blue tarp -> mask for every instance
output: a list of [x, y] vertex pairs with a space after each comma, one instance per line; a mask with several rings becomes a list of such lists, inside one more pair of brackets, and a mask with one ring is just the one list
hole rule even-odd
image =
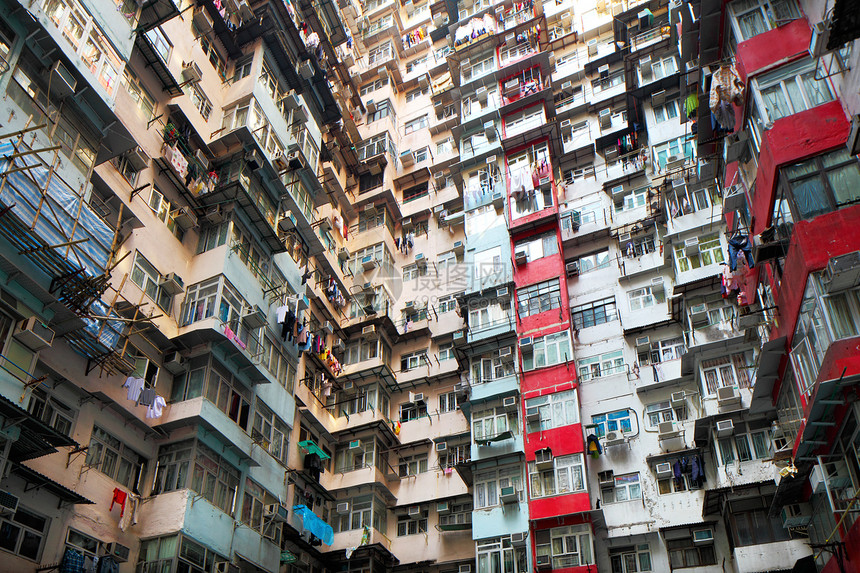
[[297, 514], [302, 517], [304, 528], [327, 545], [332, 545], [334, 540], [333, 537], [333, 527], [325, 522], [304, 505], [295, 505], [292, 510]]

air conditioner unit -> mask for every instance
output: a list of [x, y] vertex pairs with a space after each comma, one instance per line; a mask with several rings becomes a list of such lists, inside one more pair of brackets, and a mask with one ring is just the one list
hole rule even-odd
[[351, 255], [347, 247], [342, 247], [338, 249], [338, 259], [344, 261], [342, 260], [347, 260], [349, 259]]
[[603, 65], [599, 66], [598, 70], [599, 76], [602, 80], [608, 78], [610, 69], [608, 64]]
[[553, 465], [553, 456], [552, 452], [550, 448], [543, 448], [535, 452], [535, 467], [540, 471], [550, 469], [552, 469]]
[[415, 515], [419, 515], [421, 512], [420, 506], [410, 506], [408, 509], [408, 515], [412, 516]]
[[470, 564], [463, 564], [465, 565], [460, 565], [458, 569], [458, 573], [471, 573], [472, 569], [472, 568]]
[[710, 529], [704, 529], [700, 530], [696, 530], [692, 532], [693, 542], [696, 544], [712, 543], [714, 539], [713, 535], [713, 531]]
[[297, 95], [293, 90], [289, 93], [281, 98], [281, 102], [284, 107], [290, 110], [298, 109], [301, 105], [300, 101]]
[[532, 407], [526, 408], [525, 418], [527, 422], [538, 422], [540, 419], [539, 407]]
[[362, 448], [361, 440], [354, 440], [349, 442], [349, 447], [348, 445], [349, 450], [361, 450]]
[[685, 255], [690, 256], [697, 255], [699, 252], [699, 242], [698, 237], [694, 237], [685, 239], [684, 245]]
[[315, 71], [313, 65], [310, 60], [304, 60], [299, 66], [299, 75], [306, 80], [310, 80], [314, 77]]
[[631, 233], [622, 233], [618, 235], [618, 240], [622, 247], [626, 246], [626, 244], [632, 240], [632, 236]]
[[14, 337], [28, 348], [34, 352], [46, 348], [51, 347], [55, 333], [36, 317], [34, 316], [20, 322], [17, 326]]
[[128, 561], [130, 554], [130, 548], [121, 544], [114, 542], [105, 544], [105, 555], [111, 555], [117, 563], [124, 563]]
[[400, 153], [400, 160], [403, 166], [410, 166], [414, 164], [414, 156], [412, 150], [407, 150]]
[[717, 389], [717, 400], [719, 408], [731, 407], [740, 405], [741, 399], [735, 388], [732, 386], [724, 386]]
[[164, 355], [163, 365], [167, 370], [174, 374], [179, 374], [184, 368], [184, 360], [177, 350]]
[[852, 486], [851, 477], [847, 467], [843, 461], [834, 461], [836, 462], [819, 463], [814, 466], [809, 479], [812, 493], [826, 493], [828, 485], [831, 490], [848, 488]]
[[5, 490], [0, 490], [0, 514], [14, 515], [17, 510], [19, 502], [19, 498], [16, 496]]
[[617, 445], [623, 443], [624, 443], [624, 437], [622, 432], [618, 431], [607, 431], [605, 435], [604, 445], [607, 446]]
[[601, 486], [605, 485], [614, 486], [615, 481], [614, 476], [614, 471], [611, 469], [598, 472], [598, 481]]
[[483, 103], [487, 103], [488, 92], [487, 88], [484, 86], [477, 88], [475, 95], [477, 100]]
[[513, 355], [513, 351], [512, 347], [506, 347], [499, 349], [498, 354], [501, 361], [506, 362], [512, 362], [514, 357]]
[[510, 292], [508, 287], [501, 287], [496, 290], [496, 295], [497, 299], [502, 300], [508, 300], [510, 297]]
[[708, 309], [706, 304], [702, 303], [690, 307], [690, 313], [691, 321], [694, 326], [697, 325], [707, 324], [709, 321]]
[[532, 337], [524, 337], [519, 340], [519, 347], [521, 351], [526, 352], [530, 352], [533, 348], [533, 341]]
[[354, 385], [354, 381], [350, 381], [349, 380], [341, 382], [341, 387], [342, 391], [346, 392], [350, 392], [354, 390], [355, 386]]
[[447, 451], [447, 442], [443, 441], [442, 441], [435, 443], [435, 450], [436, 452], [440, 452]]
[[487, 157], [486, 157], [485, 161], [486, 165], [491, 165], [496, 163], [497, 157], [496, 155], [491, 155]]
[[201, 6], [194, 10], [193, 17], [193, 22], [201, 34], [207, 34], [212, 31], [214, 22], [206, 7]]
[[523, 265], [528, 262], [528, 253], [525, 251], [517, 251], [515, 254], [515, 262], [517, 266]]
[[720, 438], [732, 435], [734, 428], [732, 420], [720, 420], [716, 422], [716, 431], [717, 437], [721, 437]]
[[510, 98], [519, 95], [520, 91], [520, 84], [519, 79], [513, 79], [505, 82], [504, 87], [503, 95], [508, 98]]
[[830, 51], [827, 47], [830, 37], [831, 23], [829, 19], [818, 22], [813, 26], [809, 49], [810, 55], [814, 58], [820, 58]]
[[782, 522], [784, 528], [801, 527], [806, 527], [810, 522], [812, 518], [812, 513], [810, 505], [805, 503], [797, 503], [795, 504], [787, 504], [782, 507], [781, 514]]
[[264, 326], [267, 322], [266, 312], [256, 304], [251, 310], [242, 316], [243, 323], [250, 329], [256, 329]]
[[261, 169], [264, 164], [264, 160], [261, 154], [256, 150], [254, 150], [246, 153], [244, 158], [249, 168], [255, 171]]
[[516, 547], [520, 547], [525, 545], [527, 538], [527, 532], [518, 532], [516, 533], [512, 533], [510, 537], [512, 545]]
[[366, 215], [371, 215], [369, 216], [375, 215], [377, 210], [375, 205], [373, 204], [366, 204], [363, 209], [363, 213]]
[[673, 474], [672, 465], [670, 462], [662, 462], [655, 465], [655, 472], [658, 479], [662, 479], [672, 477]]
[[142, 170], [148, 166], [150, 158], [142, 148], [138, 146], [126, 153], [125, 157], [128, 162], [134, 169], [138, 171]]
[[452, 250], [457, 254], [461, 254], [464, 252], [465, 248], [464, 242], [461, 239], [460, 241], [456, 241], [454, 242]]
[[671, 406], [674, 408], [682, 407], [686, 405], [686, 396], [684, 391], [678, 391], [672, 393], [670, 398]]
[[828, 262], [823, 275], [823, 279], [824, 287], [827, 293], [836, 293], [851, 288], [860, 284], [860, 250], [847, 254], [831, 258]]
[[493, 205], [497, 209], [504, 207], [504, 196], [501, 192], [493, 193], [492, 200]]
[[516, 503], [519, 499], [519, 494], [515, 487], [510, 486], [500, 488], [500, 501], [504, 504]]
[[664, 291], [664, 278], [661, 276], [652, 278], [650, 284], [652, 293], [656, 293]]
[[419, 403], [425, 402], [425, 397], [423, 393], [414, 393], [410, 392], [409, 395], [409, 402], [414, 404]]
[[274, 503], [265, 505], [264, 508], [263, 516], [276, 522], [286, 522], [288, 517], [288, 512], [287, 508], [279, 503]]
[[383, 66], [378, 69], [378, 74], [380, 78], [384, 81], [388, 81], [389, 79], [389, 72], [387, 68]]
[[592, 39], [587, 42], [587, 50], [589, 56], [593, 56], [597, 55], [598, 51], [598, 39]]
[[[436, 509], [437, 513], [442, 514], [450, 512], [450, 506], [449, 502], [445, 501], [443, 502], [437, 502], [437, 504]], [[439, 451], [438, 449], [437, 447], [437, 451]]]
[[638, 351], [646, 350], [650, 349], [650, 336], [643, 336], [635, 338], [635, 345]]
[[202, 79], [202, 71], [198, 65], [194, 62], [183, 62], [182, 77], [185, 82], [194, 83], [200, 82]]
[[606, 108], [599, 112], [599, 123], [601, 128], [607, 128], [611, 126], [611, 122], [612, 112], [610, 108]]
[[66, 97], [75, 93], [77, 81], [71, 71], [58, 59], [50, 69], [51, 95], [56, 95], [62, 98]]
[[566, 273], [568, 277], [576, 276], [579, 274], [579, 270], [578, 261], [574, 261], [572, 262], [566, 263]]
[[377, 260], [371, 255], [367, 255], [363, 257], [361, 261], [362, 267], [365, 272], [370, 271], [374, 269], [378, 266]]
[[489, 121], [484, 123], [484, 132], [488, 140], [493, 141], [496, 139], [497, 133], [495, 125], [493, 121]]
[[505, 45], [508, 47], [512, 47], [516, 45], [516, 34], [514, 33], [510, 33], [505, 35]]
[[625, 190], [623, 185], [615, 185], [610, 190], [610, 194], [612, 198], [616, 203], [622, 200], [625, 195]]
[[364, 326], [362, 330], [362, 335], [369, 338], [375, 338], [378, 336], [376, 331], [376, 327], [374, 325]]
[[197, 217], [189, 206], [183, 206], [171, 212], [171, 216], [178, 225], [184, 230], [188, 230], [197, 226]]
[[660, 105], [664, 103], [666, 98], [666, 90], [661, 90], [654, 92], [651, 96], [651, 101], [652, 105]]
[[347, 515], [350, 511], [350, 506], [349, 502], [339, 502], [336, 507], [336, 513], [339, 515]]
[[517, 400], [515, 396], [508, 396], [503, 399], [503, 408], [508, 411], [516, 410], [517, 406]]
[[220, 205], [216, 205], [206, 209], [204, 217], [208, 223], [215, 225], [221, 224], [228, 219], [232, 208], [226, 209]]
[[666, 422], [661, 422], [658, 426], [658, 435], [659, 439], [666, 439], [670, 437], [677, 435], [674, 424], [671, 420]]
[[460, 346], [466, 343], [467, 339], [463, 331], [457, 331], [452, 334], [452, 341], [455, 346]]

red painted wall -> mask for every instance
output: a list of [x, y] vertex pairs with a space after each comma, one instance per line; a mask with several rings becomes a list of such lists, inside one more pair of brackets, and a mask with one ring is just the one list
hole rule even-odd
[[[586, 491], [574, 494], [554, 496], [545, 498], [533, 499], [529, 500], [529, 519], [533, 522], [536, 520], [552, 518], [585, 512], [591, 510], [589, 494]], [[540, 529], [558, 527], [562, 525], [554, 518], [551, 525]]]
[[552, 391], [559, 391], [570, 388], [572, 382], [576, 380], [575, 366], [571, 357], [569, 362], [554, 366], [521, 373], [521, 393], [530, 397], [532, 392], [542, 389], [552, 389]]
[[585, 447], [581, 423], [539, 432], [527, 433], [525, 437], [525, 456], [527, 461], [533, 461], [535, 457], [535, 451], [547, 448], [551, 449], [554, 457], [577, 453], [584, 453]]
[[840, 103], [836, 100], [796, 114], [777, 120], [771, 129], [764, 133], [759, 160], [755, 192], [751, 206], [751, 214], [754, 219], [754, 234], [758, 234], [770, 224], [774, 201], [775, 188], [778, 169], [784, 165], [816, 155], [828, 150], [844, 145], [848, 134], [849, 124]]
[[808, 22], [805, 18], [801, 18], [759, 35], [738, 44], [736, 54], [737, 70], [744, 82], [750, 77], [774, 67], [800, 58], [810, 56], [808, 50], [811, 38], [811, 29]]

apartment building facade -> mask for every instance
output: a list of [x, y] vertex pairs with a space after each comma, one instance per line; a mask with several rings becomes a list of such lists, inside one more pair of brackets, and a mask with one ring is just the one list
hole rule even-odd
[[120, 571], [522, 573], [536, 571], [852, 571], [856, 560], [857, 422], [858, 210], [856, 8], [841, 0], [548, 1], [150, 0], [103, 4], [90, 0], [7, 1], [0, 18], [0, 85], [6, 94], [0, 112], [1, 357], [0, 551], [10, 571], [90, 570], [115, 560]]

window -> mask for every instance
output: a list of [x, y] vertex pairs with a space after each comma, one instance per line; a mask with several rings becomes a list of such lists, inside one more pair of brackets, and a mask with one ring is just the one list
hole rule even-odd
[[559, 279], [555, 278], [547, 281], [521, 288], [517, 290], [518, 313], [521, 318], [542, 313], [553, 309], [560, 308], [561, 304], [560, 283]]
[[[509, 176], [511, 193], [511, 215], [514, 220], [535, 213], [553, 206], [555, 199], [552, 185], [546, 183], [552, 179], [551, 169], [546, 170], [546, 166], [552, 164], [547, 143], [542, 143], [530, 147], [522, 152], [507, 157], [507, 167]], [[541, 173], [540, 180], [544, 183], [535, 189], [532, 176], [537, 165]]]
[[154, 50], [161, 58], [165, 64], [169, 63], [170, 56], [172, 49], [172, 45], [163, 31], [160, 27], [155, 27], [144, 34], [150, 41]]
[[752, 423], [748, 424], [737, 423], [731, 437], [721, 438], [717, 440], [719, 452], [719, 460], [722, 465], [726, 465], [736, 461], [743, 462], [768, 459], [772, 454], [772, 440], [769, 427], [760, 423]]
[[588, 358], [578, 360], [578, 368], [579, 376], [581, 381], [587, 381], [597, 378], [626, 372], [626, 365], [625, 365], [622, 351], [620, 350]]
[[250, 75], [253, 67], [253, 56], [249, 56], [236, 61], [234, 65], [234, 72], [233, 81], [235, 82]]
[[564, 331], [548, 335], [534, 339], [532, 354], [527, 354], [523, 353], [523, 369], [527, 371], [548, 366], [552, 366], [567, 361], [571, 355], [571, 348], [569, 330]]
[[212, 110], [212, 103], [202, 90], [198, 83], [192, 83], [185, 86], [185, 91], [194, 107], [199, 111], [204, 120], [208, 120]]
[[501, 247], [496, 247], [478, 252], [474, 255], [474, 268], [475, 278], [481, 278], [493, 276], [498, 276], [503, 272], [503, 268], [501, 258]]
[[98, 426], [94, 426], [92, 432], [85, 464], [96, 469], [119, 483], [124, 487], [135, 492], [139, 492], [139, 484], [146, 462], [145, 458], [131, 449], [116, 438]]
[[629, 501], [643, 498], [638, 473], [632, 474], [614, 476], [614, 482], [612, 486], [601, 488], [601, 494], [604, 503], [609, 503]]
[[[514, 366], [514, 353], [511, 347], [505, 348], [486, 353], [483, 355], [472, 358], [471, 365], [471, 373], [470, 384], [476, 384], [483, 383], [513, 375], [515, 371]], [[506, 355], [502, 356], [503, 350]]]
[[734, 386], [742, 388], [748, 388], [752, 385], [750, 379], [748, 364], [745, 354], [739, 353], [731, 356], [724, 356], [714, 359], [702, 361], [702, 376], [709, 395], [715, 394], [718, 388]]
[[644, 207], [648, 201], [649, 189], [647, 188], [640, 188], [632, 191], [623, 196], [623, 199], [621, 203], [616, 205], [616, 211], [628, 211], [639, 208]]
[[382, 119], [391, 115], [393, 116], [391, 105], [390, 101], [387, 99], [376, 104], [376, 108], [374, 112], [367, 115], [367, 119], [366, 123], [371, 123]]
[[839, 149], [784, 168], [780, 169], [780, 187], [787, 200], [794, 220], [811, 219], [821, 214], [831, 212], [846, 206], [857, 204], [860, 199], [860, 165], [856, 158], [849, 156], [846, 150]]
[[747, 40], [757, 35], [768, 31], [791, 20], [801, 18], [794, 0], [736, 0], [729, 4], [733, 17], [732, 21], [738, 42]]
[[406, 93], [406, 103], [410, 103], [421, 97], [426, 95], [428, 91], [427, 88], [417, 88], [410, 91]]
[[[388, 60], [393, 56], [393, 46], [391, 42], [386, 42], [369, 50], [367, 58], [368, 64], [370, 66], [382, 64]], [[379, 86], [373, 89], [378, 89], [388, 84], [388, 79], [378, 79], [369, 85]]]
[[353, 471], [373, 467], [375, 458], [375, 441], [371, 438], [366, 438], [359, 440], [355, 440], [358, 444], [351, 443], [344, 446], [339, 446], [335, 454], [335, 472], [339, 473]]
[[597, 426], [595, 430], [598, 437], [604, 437], [607, 431], [620, 431], [623, 433], [630, 433], [632, 430], [632, 422], [630, 410], [624, 409], [604, 414], [592, 416], [592, 424]]
[[399, 477], [415, 476], [421, 473], [426, 473], [428, 470], [428, 453], [421, 453], [408, 456], [403, 456], [400, 458], [399, 469]]
[[500, 502], [499, 496], [501, 488], [512, 487], [518, 494], [519, 501], [523, 501], [523, 492], [522, 473], [519, 466], [505, 467], [476, 473], [474, 477], [474, 505], [476, 509], [498, 506]]
[[130, 97], [135, 103], [138, 110], [144, 120], [148, 121], [153, 117], [156, 107], [156, 101], [145, 89], [140, 82], [139, 78], [134, 74], [127, 65], [123, 71], [123, 76], [120, 83], [125, 87]]
[[158, 219], [162, 221], [174, 235], [181, 241], [184, 235], [182, 228], [176, 224], [173, 215], [174, 206], [171, 205], [170, 201], [166, 199], [162, 193], [152, 186], [149, 202], [149, 206]]
[[665, 295], [662, 286], [657, 288], [650, 286], [632, 290], [627, 292], [631, 311], [635, 311], [651, 307], [657, 304], [665, 302]]
[[654, 160], [659, 167], [659, 172], [665, 168], [669, 157], [683, 157], [689, 160], [694, 159], [694, 150], [691, 142], [682, 137], [663, 143], [653, 146]]
[[528, 573], [529, 567], [525, 547], [514, 547], [509, 536], [486, 539], [478, 541], [476, 545], [476, 552], [478, 572], [483, 573]]
[[639, 353], [639, 361], [640, 365], [649, 364], [654, 364], [671, 360], [680, 359], [686, 352], [685, 342], [683, 337], [675, 337], [673, 338], [652, 342], [649, 351]]
[[448, 441], [445, 452], [439, 452], [439, 462], [441, 468], [452, 468], [459, 464], [467, 463], [471, 458], [471, 445], [468, 443], [461, 443], [455, 444]]
[[651, 66], [654, 80], [658, 80], [675, 73], [678, 71], [677, 63], [674, 56], [668, 56], [653, 62]]
[[440, 345], [437, 355], [439, 361], [443, 361], [448, 360], [455, 359], [455, 354], [453, 346], [453, 342], [449, 342]]
[[586, 491], [585, 470], [583, 454], [572, 454], [553, 458], [553, 468], [545, 470], [538, 470], [534, 461], [528, 463], [531, 499]]
[[286, 466], [288, 455], [288, 442], [290, 434], [290, 428], [270, 409], [258, 398], [257, 401], [252, 432], [252, 438], [276, 459]]
[[439, 515], [439, 526], [469, 526], [472, 522], [473, 503], [469, 502], [455, 503], [449, 502], [449, 509], [448, 513]]
[[403, 277], [403, 281], [407, 282], [427, 275], [427, 265], [410, 264], [408, 265], [404, 265], [402, 269]]
[[542, 431], [566, 426], [579, 423], [579, 411], [576, 390], [568, 390], [526, 400], [526, 409], [538, 408], [540, 419], [536, 422], [530, 422], [529, 431]]
[[473, 411], [472, 420], [473, 438], [476, 443], [487, 442], [495, 438], [501, 438], [505, 433], [518, 434], [518, 419], [516, 411], [508, 411], [500, 406], [480, 410]]
[[425, 147], [419, 149], [413, 152], [414, 158], [414, 163], [420, 163], [427, 160], [430, 156], [429, 152], [429, 148], [425, 146]]
[[657, 124], [674, 119], [678, 117], [678, 100], [670, 100], [661, 105], [657, 105], [653, 107], [654, 116]]
[[76, 418], [76, 411], [57, 399], [42, 386], [38, 386], [33, 389], [27, 409], [33, 416], [66, 436], [71, 436], [71, 432]]
[[456, 410], [459, 406], [459, 402], [456, 392], [448, 392], [450, 393], [439, 394], [439, 412], [442, 413], [452, 412]]
[[515, 243], [515, 252], [526, 252], [528, 257], [528, 261], [533, 261], [541, 258], [550, 256], [558, 253], [558, 242], [556, 232], [552, 231]]
[[[389, 83], [387, 78], [378, 78], [373, 81], [369, 83], [362, 86], [360, 90], [361, 97], [367, 95], [382, 88]], [[368, 57], [375, 52], [371, 51]], [[389, 47], [391, 45], [385, 45]]]
[[406, 74], [410, 74], [422, 68], [425, 68], [428, 62], [427, 56], [423, 56], [415, 59], [411, 61], [406, 64]]
[[208, 225], [201, 227], [199, 234], [197, 253], [198, 254], [217, 248], [226, 244], [230, 223], [225, 222], [218, 225]]
[[458, 306], [457, 299], [456, 295], [451, 294], [440, 297], [437, 302], [437, 312], [441, 313], [452, 312], [457, 311]]
[[611, 573], [625, 573], [648, 572], [652, 571], [652, 564], [649, 544], [640, 544], [638, 545], [625, 548], [614, 548], [610, 549]]
[[653, 428], [657, 427], [660, 423], [677, 420], [681, 421], [685, 420], [687, 416], [685, 407], [680, 407], [674, 410], [668, 400], [663, 402], [655, 403], [647, 405], [645, 409], [645, 416], [649, 427]]
[[182, 325], [186, 325], [215, 316], [223, 323], [231, 323], [236, 321], [240, 318], [242, 310], [247, 305], [233, 286], [222, 276], [219, 276], [188, 287], [186, 291], [186, 297], [184, 305]]
[[692, 537], [679, 539], [666, 540], [666, 544], [669, 555], [670, 566], [672, 569], [703, 566], [710, 565], [717, 565], [717, 560], [713, 544], [705, 545], [694, 543]]
[[382, 532], [387, 531], [387, 512], [385, 504], [377, 498], [371, 495], [362, 495], [346, 501], [349, 505], [349, 513], [339, 516], [335, 516], [333, 525], [335, 532], [340, 532], [361, 529], [364, 527], [372, 527]]
[[445, 139], [436, 143], [436, 156], [442, 156], [453, 151], [455, 147], [453, 139], [449, 137]]
[[253, 480], [246, 477], [241, 514], [241, 522], [264, 536], [274, 537], [272, 542], [279, 546], [280, 538], [280, 527], [276, 521], [264, 518], [264, 506], [271, 504], [278, 504], [278, 499]]
[[219, 362], [213, 359], [212, 365], [208, 372], [205, 394], [206, 399], [213, 404], [244, 430], [248, 431], [250, 408], [250, 402], [252, 398], [251, 391], [226, 368]]
[[419, 130], [427, 127], [428, 123], [428, 119], [426, 114], [415, 119], [409, 121], [404, 125], [405, 134], [409, 134]]
[[99, 557], [105, 553], [106, 547], [104, 542], [70, 528], [68, 528], [65, 546], [72, 549], [76, 550], [84, 555], [84, 571], [88, 571], [95, 570], [95, 566]]
[[682, 243], [675, 246], [675, 255], [676, 265], [679, 272], [684, 272], [704, 266], [721, 263], [725, 260], [722, 246], [718, 235], [709, 235], [707, 236], [699, 237], [699, 253], [688, 256], [685, 252], [685, 245]]
[[429, 363], [426, 351], [423, 350], [412, 353], [401, 355], [401, 371], [409, 371], [422, 366], [426, 367]]
[[792, 539], [791, 531], [783, 526], [780, 517], [772, 517], [768, 515], [772, 500], [772, 495], [747, 499], [729, 501], [728, 511], [730, 528], [735, 547], [740, 547], [764, 544]]
[[611, 261], [608, 249], [606, 249], [593, 254], [582, 256], [578, 259], [578, 263], [579, 273], [582, 274], [591, 271], [609, 268]]
[[806, 61], [782, 67], [756, 79], [756, 85], [758, 89], [756, 96], [761, 125], [765, 124], [833, 100], [833, 96], [826, 78], [817, 79], [815, 61], [807, 60]]
[[427, 532], [427, 520], [429, 511], [425, 509], [421, 509], [417, 515], [405, 514], [398, 515], [397, 532], [397, 536], [404, 536]]
[[421, 417], [427, 417], [427, 406], [426, 402], [423, 401], [414, 403], [408, 402], [400, 405], [400, 421], [405, 422], [417, 419]]
[[646, 254], [655, 252], [656, 246], [654, 235], [647, 234], [649, 235], [641, 235], [630, 238], [632, 239], [625, 245], [620, 245], [624, 250], [625, 257], [640, 257]]
[[594, 564], [590, 524], [579, 524], [535, 532], [536, 540], [536, 553], [538, 557], [551, 557], [552, 570]]
[[48, 519], [33, 512], [19, 505], [13, 516], [0, 518], [0, 549], [14, 554], [32, 561], [39, 561], [49, 523]]
[[192, 29], [194, 33], [194, 37], [199, 41], [200, 47], [204, 54], [208, 56], [209, 62], [218, 73], [221, 78], [225, 80], [227, 67], [225, 58], [221, 56], [213, 42], [209, 41], [207, 34], [198, 29], [192, 20]]
[[608, 298], [577, 306], [572, 308], [572, 316], [575, 328], [579, 330], [617, 320], [616, 305], [613, 297]]
[[184, 536], [174, 534], [174, 535], [141, 541], [137, 567], [139, 571], [173, 571], [189, 573], [194, 573], [214, 571], [213, 563], [217, 561], [222, 562], [230, 560], [226, 557], [222, 556]]

